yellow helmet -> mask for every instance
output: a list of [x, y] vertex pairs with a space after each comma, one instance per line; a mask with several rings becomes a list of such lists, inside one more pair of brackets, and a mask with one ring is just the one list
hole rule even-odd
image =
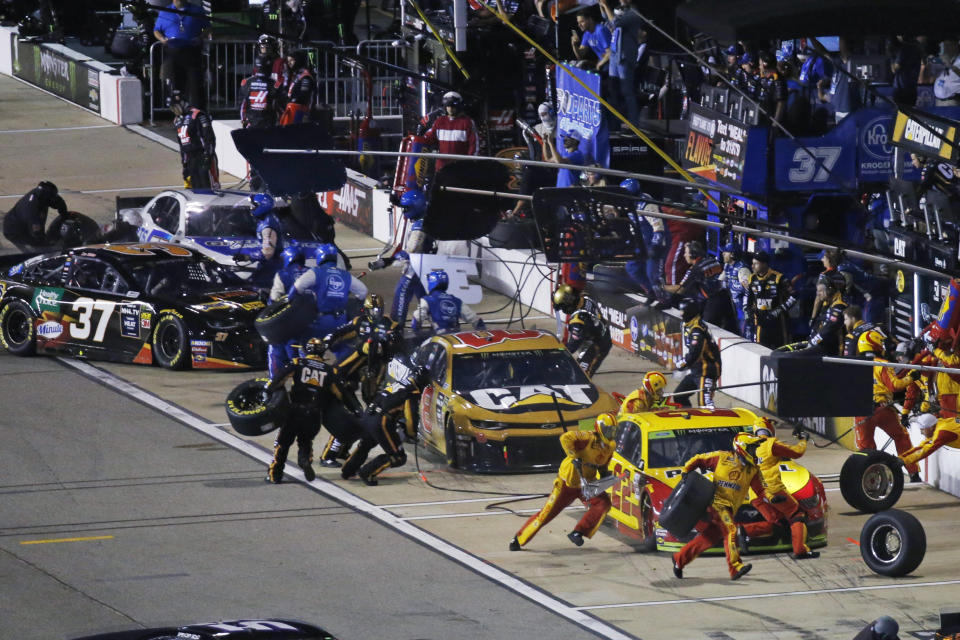
[[763, 438], [744, 432], [740, 432], [733, 439], [732, 445], [734, 452], [740, 455], [748, 464], [757, 465], [756, 456], [756, 448], [762, 442]]
[[663, 390], [666, 386], [667, 382], [665, 376], [658, 371], [652, 371], [645, 374], [642, 384], [645, 390], [657, 398], [661, 398]]
[[383, 315], [384, 306], [383, 299], [378, 293], [371, 293], [366, 296], [363, 307], [366, 315], [373, 320], [379, 320]]
[[613, 413], [602, 413], [596, 418], [594, 427], [597, 434], [605, 444], [612, 445], [616, 434], [617, 426], [617, 419]]
[[859, 337], [857, 344], [858, 353], [863, 354], [871, 354], [867, 357], [875, 357], [884, 355], [884, 345], [886, 338], [885, 334], [880, 330], [875, 328], [864, 332]]
[[304, 348], [305, 355], [309, 358], [322, 358], [327, 348], [325, 343], [321, 338], [313, 337], [308, 340]]
[[769, 418], [761, 417], [755, 426], [753, 431], [754, 435], [759, 436], [773, 437], [775, 434], [775, 429], [773, 423]]
[[570, 285], [565, 284], [558, 287], [553, 294], [553, 308], [559, 310], [566, 314], [570, 314], [577, 309], [581, 300], [579, 292]]

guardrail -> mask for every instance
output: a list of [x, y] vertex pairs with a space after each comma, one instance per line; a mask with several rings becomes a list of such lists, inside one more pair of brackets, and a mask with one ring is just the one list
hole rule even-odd
[[[331, 42], [322, 42], [308, 48], [310, 60], [317, 73], [317, 103], [332, 106], [335, 119], [348, 119], [359, 110], [362, 114], [366, 113], [368, 81], [364, 74], [369, 74], [369, 85], [372, 96], [372, 116], [379, 119], [400, 119], [401, 115], [399, 96], [400, 76], [377, 68], [369, 68], [338, 55], [338, 51], [353, 51], [354, 47], [337, 47]], [[240, 81], [251, 74], [257, 53], [256, 42], [215, 40], [207, 43], [203, 56], [203, 80], [208, 110], [212, 112], [239, 112], [239, 95]], [[157, 42], [150, 47], [148, 63], [145, 67], [146, 80], [144, 89], [149, 120], [153, 125], [156, 112], [166, 112], [165, 93], [160, 76], [160, 69], [163, 63], [163, 46]], [[357, 54], [399, 66], [403, 66], [403, 47], [393, 47], [391, 40], [364, 40], [354, 48]]]

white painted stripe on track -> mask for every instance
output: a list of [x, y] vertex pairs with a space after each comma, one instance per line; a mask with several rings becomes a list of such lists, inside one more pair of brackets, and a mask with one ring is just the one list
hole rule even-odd
[[810, 590], [804, 591], [780, 592], [699, 598], [640, 602], [617, 604], [596, 605], [574, 608], [581, 611], [652, 606], [688, 604], [694, 604], [729, 601], [804, 596], [851, 592], [861, 592], [881, 590], [933, 587], [960, 584], [960, 580], [947, 580], [945, 581], [902, 584], [894, 584]]
[[505, 496], [494, 496], [482, 498], [475, 498], [456, 500], [419, 502], [413, 503], [402, 503], [379, 505], [383, 508], [388, 509], [411, 507], [472, 503], [483, 502], [491, 502], [509, 499], [513, 501], [517, 501], [527, 499], [546, 497], [546, 494], [531, 494], [527, 495]]
[[0, 130], [0, 134], [34, 133], [37, 132], [56, 132], [80, 130], [110, 128], [118, 127], [120, 125], [109, 124], [111, 125], [89, 125], [85, 126], [63, 127], [32, 129], [8, 130]]
[[125, 125], [125, 128], [146, 138], [170, 149], [179, 152], [179, 144], [164, 137], [140, 125], [132, 124], [130, 125]]
[[382, 245], [377, 247], [363, 248], [343, 249], [343, 253], [355, 253], [371, 251], [379, 251], [383, 249]]
[[[601, 637], [613, 640], [636, 640], [636, 638], [566, 603], [440, 538], [388, 512], [382, 507], [369, 502], [319, 477], [314, 483], [306, 483], [300, 468], [291, 468], [286, 474], [311, 489], [372, 518], [489, 579]], [[266, 465], [272, 461], [272, 454], [249, 442], [215, 427], [209, 422], [175, 405], [108, 372], [81, 361], [64, 358], [56, 358], [62, 363], [122, 394], [130, 397]]]

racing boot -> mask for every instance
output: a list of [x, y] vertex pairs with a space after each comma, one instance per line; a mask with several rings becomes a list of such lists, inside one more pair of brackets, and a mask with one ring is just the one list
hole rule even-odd
[[312, 467], [312, 444], [308, 443], [302, 444], [298, 443], [298, 454], [297, 461], [304, 474], [306, 481], [311, 482], [315, 480], [316, 476], [315, 472]]
[[283, 473], [287, 457], [288, 451], [279, 445], [275, 445], [274, 454], [274, 458], [268, 469], [268, 473], [265, 478], [266, 482], [277, 484], [282, 483], [283, 477]]
[[572, 531], [572, 532], [568, 534], [568, 539], [574, 544], [579, 547], [583, 545], [584, 541], [583, 536], [580, 532], [576, 531]]
[[319, 463], [321, 466], [329, 468], [338, 468], [342, 466], [337, 458], [343, 448], [341, 443], [337, 439], [332, 436], [330, 436], [322, 454]]
[[521, 546], [516, 536], [514, 536], [509, 545], [509, 551], [521, 551]]
[[739, 566], [731, 576], [731, 580], [738, 580], [749, 572], [752, 568], [752, 564], [740, 564]]
[[678, 579], [683, 579], [683, 568], [679, 564], [677, 560], [675, 554], [672, 559], [672, 567], [674, 575]]

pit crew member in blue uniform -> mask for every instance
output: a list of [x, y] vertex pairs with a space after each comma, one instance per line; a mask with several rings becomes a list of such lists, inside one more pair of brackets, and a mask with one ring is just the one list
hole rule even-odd
[[412, 327], [417, 332], [422, 327], [430, 326], [438, 334], [454, 332], [460, 330], [460, 320], [473, 325], [476, 330], [482, 330], [486, 328], [484, 321], [468, 306], [455, 296], [447, 292], [449, 277], [447, 273], [441, 269], [434, 269], [427, 275], [427, 295], [421, 298], [419, 305], [414, 314]]
[[426, 293], [420, 280], [419, 275], [410, 263], [409, 253], [435, 253], [435, 244], [432, 238], [423, 231], [423, 218], [427, 208], [427, 200], [425, 194], [418, 188], [407, 190], [400, 198], [400, 204], [405, 218], [412, 223], [403, 249], [395, 253], [394, 259], [399, 261], [403, 272], [395, 288], [390, 316], [402, 326], [405, 324], [409, 306], [413, 298], [422, 299]]
[[721, 276], [724, 286], [729, 290], [732, 300], [737, 319], [737, 326], [742, 335], [745, 335], [744, 311], [747, 293], [744, 282], [741, 278], [741, 271], [745, 270], [744, 276], [748, 278], [751, 270], [740, 258], [739, 248], [734, 242], [729, 242], [721, 248], [721, 256], [723, 264], [723, 275]]
[[[305, 260], [301, 250], [296, 246], [288, 246], [281, 252], [282, 268], [277, 271], [269, 297], [271, 303], [279, 301], [292, 286], [296, 279], [306, 271]], [[287, 365], [296, 354], [293, 344], [300, 341], [291, 340], [284, 345], [268, 344], [268, 370], [272, 378], [276, 375], [278, 371]]]
[[251, 278], [251, 282], [256, 286], [263, 287], [271, 286], [274, 281], [274, 277], [281, 265], [280, 255], [283, 250], [282, 224], [273, 212], [275, 202], [271, 195], [263, 193], [257, 193], [250, 196], [252, 209], [251, 213], [257, 221], [256, 235], [260, 242], [259, 249], [251, 250], [243, 250], [234, 256], [234, 261], [240, 263], [252, 261], [257, 261], [258, 265]]
[[[631, 219], [640, 231], [641, 241], [638, 245], [633, 259], [625, 263], [624, 267], [627, 274], [634, 283], [638, 285], [644, 293], [649, 294], [653, 291], [653, 284], [660, 278], [656, 275], [651, 280], [649, 266], [651, 262], [649, 249], [653, 234], [653, 229], [650, 223], [642, 213], [646, 204], [645, 201], [637, 201], [635, 209], [635, 213], [631, 215]], [[620, 186], [626, 190], [632, 195], [650, 199], [651, 195], [641, 192], [640, 185], [636, 179], [630, 178], [621, 182]]]

